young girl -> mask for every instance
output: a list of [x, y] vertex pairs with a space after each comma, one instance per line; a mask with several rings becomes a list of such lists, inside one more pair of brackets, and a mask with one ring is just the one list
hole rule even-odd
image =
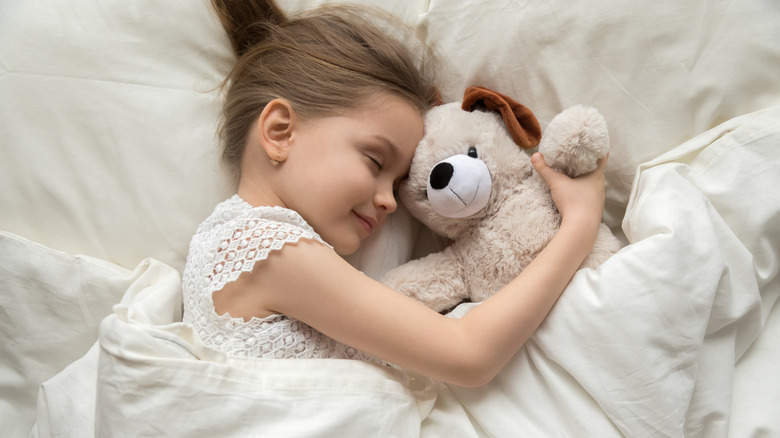
[[361, 241], [378, 230], [397, 206], [393, 190], [407, 172], [416, 146], [423, 134], [423, 114], [437, 99], [426, 69], [418, 67], [422, 58], [402, 42], [388, 38], [379, 26], [350, 9], [326, 8], [289, 20], [271, 3], [215, 0], [216, 8], [238, 54], [238, 63], [228, 77], [222, 129], [224, 157], [237, 173], [237, 194], [218, 205], [193, 237], [184, 274], [184, 317], [207, 344], [230, 355], [269, 358], [340, 358], [387, 361], [428, 376], [458, 385], [479, 386], [489, 381], [518, 350], [542, 322], [593, 245], [604, 205], [604, 161], [594, 173], [573, 180], [548, 168], [538, 153], [533, 158], [534, 165], [548, 184], [563, 218], [559, 232], [532, 264], [502, 290], [460, 319], [447, 318], [360, 273], [339, 256], [355, 252]]

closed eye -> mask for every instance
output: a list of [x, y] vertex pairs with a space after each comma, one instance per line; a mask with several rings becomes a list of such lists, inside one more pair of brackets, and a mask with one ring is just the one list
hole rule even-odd
[[382, 163], [378, 162], [380, 161], [374, 158], [375, 157], [368, 156], [368, 157], [377, 167], [379, 171], [383, 170], [383, 166]]

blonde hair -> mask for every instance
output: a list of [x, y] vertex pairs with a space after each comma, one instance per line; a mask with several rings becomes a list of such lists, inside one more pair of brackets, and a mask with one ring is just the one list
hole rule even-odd
[[[247, 136], [253, 123], [272, 99], [281, 98], [289, 101], [297, 117], [303, 120], [345, 113], [367, 103], [370, 98], [382, 93], [390, 93], [406, 100], [423, 114], [441, 99], [434, 83], [435, 70], [432, 54], [410, 30], [389, 16], [354, 7], [322, 6], [301, 15], [287, 18], [271, 1], [247, 0], [212, 0], [215, 9], [230, 38], [234, 49], [239, 57], [237, 63], [226, 79], [223, 113], [219, 132], [223, 149], [223, 158], [238, 178]], [[384, 29], [393, 29], [392, 38]]]

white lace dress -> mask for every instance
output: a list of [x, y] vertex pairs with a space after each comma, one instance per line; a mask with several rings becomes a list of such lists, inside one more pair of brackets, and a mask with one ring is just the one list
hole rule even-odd
[[191, 324], [204, 343], [231, 356], [262, 358], [323, 358], [354, 359], [381, 362], [371, 356], [331, 339], [302, 322], [279, 314], [245, 321], [241, 318], [233, 318], [229, 314], [217, 315], [211, 295], [239, 277], [240, 273], [251, 271], [256, 263], [266, 259], [271, 251], [283, 249], [284, 245], [296, 242], [302, 238], [316, 240], [329, 247], [298, 213], [281, 207], [254, 207], [235, 195], [216, 206], [215, 210], [199, 227], [191, 242], [183, 276], [183, 322]]

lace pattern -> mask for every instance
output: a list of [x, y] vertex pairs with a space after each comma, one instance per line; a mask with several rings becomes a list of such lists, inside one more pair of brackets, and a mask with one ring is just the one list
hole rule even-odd
[[199, 227], [191, 242], [183, 277], [184, 322], [189, 323], [207, 345], [233, 356], [264, 358], [328, 358], [355, 359], [382, 362], [349, 346], [337, 342], [302, 322], [283, 315], [273, 315], [246, 321], [242, 318], [233, 318], [229, 314], [219, 315], [215, 311], [212, 294], [238, 278], [241, 273], [251, 271], [255, 263], [266, 259], [271, 251], [280, 250], [288, 243], [295, 243], [302, 238], [316, 240], [329, 247], [301, 216], [291, 210], [279, 207], [254, 207], [236, 195], [217, 205], [214, 211]]

